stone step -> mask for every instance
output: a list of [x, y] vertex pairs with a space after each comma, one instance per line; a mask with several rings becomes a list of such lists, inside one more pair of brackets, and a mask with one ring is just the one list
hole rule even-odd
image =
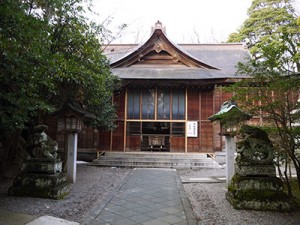
[[179, 159], [186, 158], [190, 159], [192, 158], [199, 159], [203, 159], [207, 158], [207, 155], [202, 153], [179, 153], [161, 152], [158, 153], [154, 152], [105, 152], [105, 156], [120, 157], [142, 157], [161, 158], [161, 157], [168, 158], [181, 158]]
[[118, 167], [137, 168], [167, 168], [184, 169], [211, 168], [218, 168], [219, 166], [219, 164], [211, 163], [206, 163], [188, 164], [184, 164], [164, 163], [152, 163], [134, 162], [130, 162], [132, 163], [126, 162], [114, 162], [110, 161], [104, 162], [104, 161], [100, 163], [93, 162], [95, 163], [92, 164], [96, 166], [113, 167]]
[[93, 165], [102, 166], [120, 167], [124, 167], [135, 168], [135, 167], [142, 168], [167, 168], [186, 169], [209, 168], [215, 168], [221, 166], [211, 158], [208, 158], [206, 154], [196, 154], [174, 153], [143, 153], [106, 152], [106, 153], [93, 161]]
[[207, 164], [212, 164], [213, 162], [212, 160], [208, 160], [202, 161], [204, 160], [198, 161], [179, 160], [174, 161], [168, 160], [162, 160], [164, 159], [158, 160], [146, 160], [142, 159], [138, 160], [126, 160], [112, 159], [108, 159], [102, 158], [104, 159], [97, 159], [92, 162], [100, 164], [102, 163], [104, 164], [110, 162], [108, 163], [112, 163], [127, 164], [125, 163], [132, 164], [160, 164], [179, 165], [195, 165], [202, 164], [200, 165]]
[[186, 158], [173, 158], [155, 157], [121, 157], [104, 156], [100, 157], [99, 156], [98, 160], [103, 160], [108, 161], [106, 160], [123, 161], [127, 162], [138, 161], [142, 161], [146, 162], [150, 161], [157, 162], [169, 161], [178, 162], [188, 162], [190, 163], [197, 162], [200, 160], [203, 162], [211, 162], [211, 158], [205, 158], [201, 159], [191, 158], [192, 159]]

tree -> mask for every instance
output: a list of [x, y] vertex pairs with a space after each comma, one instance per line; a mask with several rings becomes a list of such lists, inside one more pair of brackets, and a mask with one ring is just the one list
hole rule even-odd
[[248, 12], [249, 17], [243, 24], [237, 33], [230, 35], [229, 42], [238, 41], [244, 41], [248, 44], [251, 56], [246, 64], [238, 64], [238, 73], [249, 75], [249, 79], [237, 83], [229, 89], [235, 92], [234, 98], [240, 102], [241, 106], [254, 115], [260, 115], [268, 129], [270, 135], [277, 150], [277, 153], [285, 163], [284, 180], [288, 187], [289, 195], [292, 195], [289, 178], [287, 171], [287, 164], [290, 159], [293, 163], [297, 173], [299, 189], [300, 187], [300, 159], [296, 152], [300, 147], [300, 138], [299, 127], [294, 126], [300, 119], [300, 105], [299, 98], [300, 82], [299, 71], [300, 67], [299, 56], [300, 31], [299, 20], [292, 5], [292, 0], [254, 0]]
[[227, 42], [239, 42], [244, 41], [250, 49], [251, 56], [256, 60], [263, 60], [268, 61], [273, 68], [277, 67], [282, 70], [295, 71], [300, 71], [300, 60], [299, 43], [300, 35], [299, 30], [300, 18], [297, 18], [293, 4], [293, 0], [253, 0], [251, 7], [248, 10], [248, 14], [249, 18], [245, 20], [238, 32], [230, 35]]
[[57, 110], [69, 99], [75, 99], [81, 102], [87, 110], [95, 114], [97, 118], [94, 124], [105, 129], [113, 129], [113, 123], [116, 116], [114, 107], [111, 103], [111, 99], [114, 89], [119, 82], [118, 78], [111, 74], [108, 61], [102, 52], [99, 33], [101, 26], [94, 23], [90, 23], [84, 15], [83, 4], [86, 0], [27, 0], [23, 1], [9, 0], [0, 0], [0, 7], [1, 20], [0, 27], [0, 81], [1, 85], [0, 94], [0, 140], [3, 144], [4, 150], [4, 156], [1, 162], [1, 173], [5, 172], [8, 162], [12, 160], [17, 150], [17, 145], [24, 132], [31, 127], [43, 122], [43, 118]]

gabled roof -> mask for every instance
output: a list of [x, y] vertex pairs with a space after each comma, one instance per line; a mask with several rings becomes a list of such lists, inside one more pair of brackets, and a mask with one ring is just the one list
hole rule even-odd
[[122, 79], [184, 79], [188, 80], [203, 79], [238, 78], [236, 75], [236, 66], [238, 62], [244, 62], [246, 57], [250, 57], [248, 51], [241, 43], [229, 44], [175, 44], [167, 38], [164, 28], [160, 22], [157, 22], [151, 36], [145, 43], [140, 45], [134, 44], [112, 44], [106, 47], [105, 52], [106, 56], [110, 59], [113, 74], [117, 75]]
[[194, 57], [189, 53], [176, 44], [169, 40], [166, 35], [162, 26], [161, 22], [158, 21], [155, 25], [155, 29], [149, 39], [143, 44], [139, 46], [131, 52], [125, 55], [122, 58], [110, 64], [112, 68], [129, 67], [133, 66], [136, 67], [147, 67], [155, 65], [161, 67], [169, 66], [182, 67], [186, 67], [212, 69], [217, 69], [217, 68], [202, 62]]

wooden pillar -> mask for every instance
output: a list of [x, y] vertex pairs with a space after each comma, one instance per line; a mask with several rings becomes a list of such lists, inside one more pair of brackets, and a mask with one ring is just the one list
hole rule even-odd
[[[113, 131], [110, 131], [110, 146], [109, 147], [110, 151], [112, 151], [113, 137]], [[114, 105], [114, 96], [113, 94], [112, 101], [112, 105]], [[120, 102], [120, 99], [119, 100]]]
[[125, 104], [124, 109], [125, 107], [124, 111], [125, 109], [124, 116], [124, 124], [123, 137], [124, 135], [123, 140], [123, 150], [125, 153], [126, 149], [126, 144], [127, 132], [126, 134], [127, 126], [127, 102], [128, 94], [128, 90], [126, 87], [125, 94]]
[[188, 143], [187, 130], [188, 114], [188, 95], [187, 88], [185, 88], [185, 153], [187, 153]]

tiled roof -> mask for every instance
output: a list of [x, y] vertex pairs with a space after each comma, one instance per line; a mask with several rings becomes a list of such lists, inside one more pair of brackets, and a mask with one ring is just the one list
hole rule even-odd
[[[122, 79], [185, 79], [189, 80], [202, 79], [237, 78], [236, 74], [238, 62], [245, 62], [246, 58], [249, 57], [249, 52], [241, 43], [217, 44], [175, 44], [167, 38], [164, 32], [159, 27], [153, 32], [156, 32], [145, 43], [140, 45], [134, 44], [112, 44], [107, 46], [104, 52], [110, 61], [111, 65], [114, 65], [112, 69], [113, 74], [117, 75]], [[200, 68], [187, 66], [185, 67], [177, 67], [173, 65], [168, 66], [168, 64], [158, 65], [150, 65], [152, 64], [137, 66], [133, 66], [120, 63], [124, 61], [129, 57], [133, 58], [140, 54], [141, 49], [145, 49], [149, 48], [149, 44], [154, 43], [157, 38], [162, 38], [162, 40], [168, 40], [163, 44], [168, 44], [172, 48], [176, 50], [179, 54], [183, 54], [189, 58], [188, 60], [194, 60], [205, 66]], [[114, 66], [116, 65], [126, 65], [124, 66]], [[246, 77], [241, 75], [238, 77]], [[154, 40], [151, 43], [150, 40]]]
[[237, 78], [239, 77], [232, 73], [230, 77], [228, 73], [224, 72], [221, 70], [211, 70], [199, 68], [142, 68], [129, 67], [127, 68], [116, 68], [112, 69], [113, 74], [117, 75], [122, 79], [188, 79], [192, 80], [199, 79], [203, 79], [226, 78]]
[[182, 47], [186, 49], [189, 53], [203, 62], [214, 66], [220, 69], [224, 72], [232, 75], [236, 73], [236, 67], [238, 62], [245, 62], [246, 57], [249, 57], [249, 53], [247, 49], [246, 50], [242, 44], [213, 44], [209, 45], [182, 45]]
[[[213, 70], [214, 71], [198, 68], [182, 68], [178, 69], [174, 68], [162, 68], [158, 69], [154, 68], [137, 68], [133, 67], [112, 69], [113, 73], [123, 79], [147, 79], [151, 78], [156, 79], [177, 79], [181, 78], [186, 79], [200, 79], [225, 78], [237, 77], [236, 74], [236, 67], [238, 62], [244, 62], [247, 57], [249, 57], [248, 50], [244, 48], [242, 44], [209, 44], [211, 45], [203, 44], [181, 44], [180, 47], [184, 49], [196, 58], [203, 62], [221, 69], [217, 71]], [[139, 45], [111, 45], [107, 47], [105, 53], [111, 63], [115, 62], [126, 55], [132, 52]]]

